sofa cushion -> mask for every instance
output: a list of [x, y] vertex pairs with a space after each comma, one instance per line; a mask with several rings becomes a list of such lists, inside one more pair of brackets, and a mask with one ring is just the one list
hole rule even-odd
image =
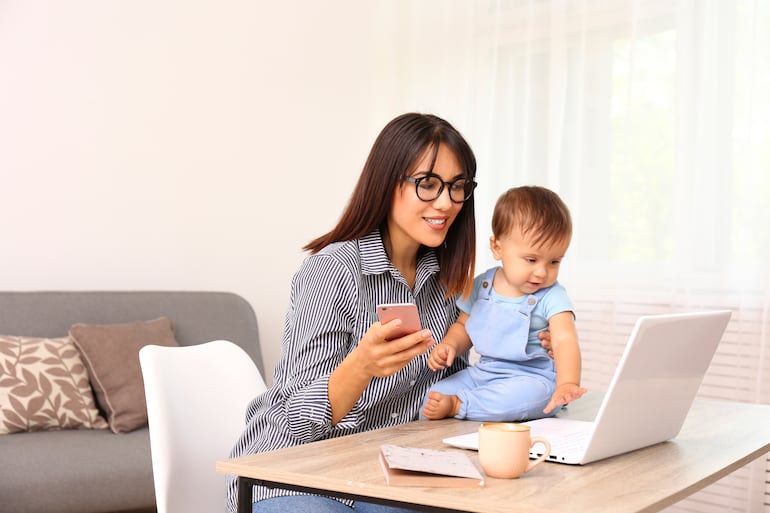
[[149, 321], [117, 324], [73, 324], [69, 332], [82, 355], [90, 376], [92, 386], [96, 395], [96, 401], [106, 414], [110, 429], [117, 434], [131, 431], [147, 424], [147, 416], [144, 390], [138, 352], [144, 345], [178, 346], [171, 321], [166, 316]]
[[143, 428], [117, 436], [108, 429], [46, 431], [0, 436], [0, 453], [4, 467], [0, 472], [0, 511], [18, 513], [82, 513], [139, 511], [156, 512], [148, 428]]
[[86, 369], [79, 353], [69, 337], [55, 338], [41, 338], [0, 335], [0, 434], [55, 429], [97, 428], [102, 429], [107, 427], [105, 420], [100, 416], [95, 404]]

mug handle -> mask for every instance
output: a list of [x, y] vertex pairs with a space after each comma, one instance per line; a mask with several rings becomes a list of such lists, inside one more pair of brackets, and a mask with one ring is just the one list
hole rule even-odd
[[545, 446], [545, 450], [541, 456], [534, 460], [532, 459], [524, 471], [524, 473], [528, 472], [537, 465], [545, 460], [550, 455], [551, 447], [549, 441], [544, 438], [540, 437], [533, 437], [531, 440], [530, 448], [537, 444], [537, 443], [541, 443]]

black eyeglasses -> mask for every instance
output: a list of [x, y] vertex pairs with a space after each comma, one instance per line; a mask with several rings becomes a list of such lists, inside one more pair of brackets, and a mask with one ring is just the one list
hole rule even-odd
[[418, 178], [410, 177], [405, 177], [402, 179], [415, 184], [417, 197], [421, 200], [427, 202], [433, 201], [441, 195], [446, 185], [449, 186], [449, 194], [450, 200], [454, 203], [462, 203], [468, 200], [472, 195], [477, 184], [475, 181], [464, 178], [459, 178], [449, 182], [445, 182], [437, 175], [430, 173], [426, 175]]

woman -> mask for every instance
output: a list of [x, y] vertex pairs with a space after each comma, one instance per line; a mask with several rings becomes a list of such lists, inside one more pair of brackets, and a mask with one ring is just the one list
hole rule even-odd
[[[467, 366], [467, 354], [457, 358], [452, 366], [434, 374], [427, 366], [427, 352], [457, 318], [456, 295], [470, 292], [474, 274], [475, 226], [473, 197], [476, 162], [473, 152], [459, 132], [443, 119], [430, 115], [411, 113], [399, 116], [384, 127], [373, 146], [348, 205], [335, 229], [305, 245], [310, 254], [293, 278], [282, 343], [282, 356], [275, 369], [273, 386], [248, 405], [246, 427], [231, 455], [235, 457], [381, 428], [417, 419], [427, 390], [433, 383]], [[256, 487], [253, 512], [352, 512], [353, 501], [298, 494], [294, 492]], [[398, 330], [399, 320], [382, 325], [376, 319], [377, 304], [411, 302], [418, 306], [423, 330], [391, 340]], [[398, 509], [356, 501], [355, 512], [403, 511]], [[237, 495], [234, 479], [229, 482], [228, 507], [234, 511]]]

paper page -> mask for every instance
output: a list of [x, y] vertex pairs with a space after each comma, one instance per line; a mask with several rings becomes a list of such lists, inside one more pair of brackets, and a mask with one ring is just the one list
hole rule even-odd
[[483, 477], [466, 453], [451, 451], [446, 451], [391, 445], [382, 445], [381, 450], [384, 457], [391, 468], [452, 476], [472, 478], [483, 480]]

